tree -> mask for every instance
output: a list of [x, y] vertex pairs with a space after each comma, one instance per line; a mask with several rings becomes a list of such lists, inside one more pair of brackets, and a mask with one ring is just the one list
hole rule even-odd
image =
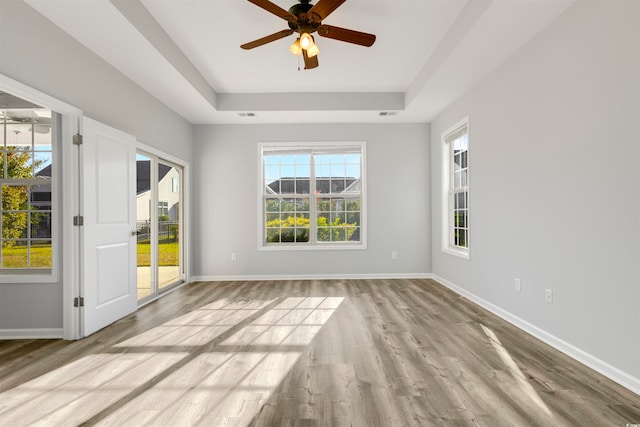
[[[341, 242], [350, 241], [353, 237], [357, 240], [360, 221], [360, 200], [354, 200], [338, 198], [317, 201], [316, 238], [317, 242]], [[309, 208], [309, 199], [305, 199], [297, 206], [293, 201], [284, 199], [272, 199], [267, 201], [266, 210], [267, 214], [265, 242], [308, 242], [310, 229]]]
[[[8, 248], [14, 246], [16, 239], [27, 237], [28, 215], [27, 211], [29, 207], [29, 193], [27, 185], [2, 185], [2, 229], [3, 247]], [[32, 153], [29, 147], [12, 147], [7, 148], [4, 156], [0, 156], [0, 175], [10, 179], [24, 179], [33, 177], [33, 169], [42, 165], [42, 161], [32, 160]], [[32, 220], [36, 226], [39, 221], [39, 218], [33, 217]], [[32, 206], [31, 210], [37, 209]]]

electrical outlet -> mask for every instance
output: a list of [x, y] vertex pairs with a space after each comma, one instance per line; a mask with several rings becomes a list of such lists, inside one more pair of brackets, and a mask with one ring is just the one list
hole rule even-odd
[[549, 304], [552, 304], [553, 302], [553, 291], [550, 289], [545, 289], [545, 302]]
[[391, 255], [391, 259], [395, 260], [398, 259], [398, 255], [397, 251], [392, 251]]
[[232, 259], [230, 260], [235, 262], [237, 259], [237, 254], [235, 253], [231, 253], [230, 258]]
[[521, 292], [521, 282], [520, 278], [515, 278], [514, 289], [517, 292]]

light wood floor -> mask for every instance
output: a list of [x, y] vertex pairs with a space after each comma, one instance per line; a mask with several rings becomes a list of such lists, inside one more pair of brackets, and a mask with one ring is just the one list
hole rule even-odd
[[353, 280], [195, 283], [184, 287], [81, 341], [37, 340], [0, 341], [0, 426], [34, 425], [53, 426], [89, 425], [320, 426], [620, 426], [640, 422], [640, 397], [578, 363], [432, 281], [431, 280]]

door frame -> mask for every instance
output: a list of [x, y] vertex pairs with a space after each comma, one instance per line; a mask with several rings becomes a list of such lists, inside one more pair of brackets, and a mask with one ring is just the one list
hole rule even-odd
[[190, 198], [190, 163], [144, 143], [136, 140], [136, 152], [145, 155], [149, 155], [160, 161], [166, 161], [182, 168], [181, 197], [182, 210], [181, 214], [182, 228], [180, 233], [180, 237], [182, 245], [181, 264], [182, 272], [182, 283], [170, 286], [165, 290], [156, 294], [153, 298], [145, 299], [139, 302], [139, 307], [143, 306], [169, 293], [190, 282], [190, 264], [189, 260], [190, 244]]
[[63, 189], [58, 196], [60, 206], [61, 218], [59, 224], [60, 232], [58, 238], [63, 242], [59, 247], [59, 254], [62, 258], [58, 266], [63, 271], [57, 273], [57, 281], [62, 283], [63, 319], [62, 338], [68, 340], [80, 338], [80, 312], [73, 305], [73, 298], [80, 294], [80, 229], [73, 225], [73, 216], [79, 212], [79, 171], [77, 167], [79, 159], [77, 146], [72, 143], [73, 137], [78, 131], [83, 112], [79, 109], [0, 73], [0, 90], [6, 92], [55, 112], [61, 115], [61, 140], [58, 149], [59, 155], [57, 161], [64, 165], [70, 165], [60, 168], [61, 178], [59, 188]]

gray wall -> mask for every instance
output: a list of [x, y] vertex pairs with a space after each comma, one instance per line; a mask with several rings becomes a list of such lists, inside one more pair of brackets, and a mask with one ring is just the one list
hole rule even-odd
[[30, 7], [20, 0], [1, 0], [0, 5], [0, 73], [83, 110], [86, 116], [133, 135], [140, 141], [183, 159], [190, 161], [192, 154], [192, 128], [190, 124], [100, 58], [91, 52]]
[[[496, 72], [439, 115], [431, 127], [433, 266], [434, 274], [520, 320], [558, 340], [559, 344], [588, 360], [640, 389], [640, 230], [639, 169], [640, 148], [637, 125], [640, 114], [640, 2], [579, 2], [499, 68]], [[440, 244], [441, 216], [441, 132], [468, 114], [470, 118], [470, 187], [471, 261], [443, 254]], [[554, 290], [553, 305], [545, 304], [545, 288]], [[522, 279], [522, 292], [514, 292], [514, 278]]]
[[[194, 243], [194, 275], [205, 277], [236, 277], [358, 275], [424, 275], [431, 271], [430, 259], [429, 126], [424, 124], [400, 125], [230, 125], [196, 126], [194, 151], [199, 154], [194, 161], [194, 191], [198, 196], [194, 203], [194, 228], [197, 232]], [[368, 248], [364, 250], [324, 251], [258, 251], [258, 244], [258, 142], [270, 142], [275, 141], [367, 141]], [[398, 260], [391, 260], [391, 251], [398, 251]], [[231, 252], [237, 253], [237, 261], [231, 262]]]
[[[190, 124], [98, 57], [21, 1], [11, 0], [1, 0], [0, 5], [0, 73], [83, 110], [85, 115], [135, 136], [140, 141], [187, 161], [191, 161], [193, 132]], [[0, 283], [0, 329], [46, 329], [62, 327], [62, 283], [52, 284], [16, 284]]]

